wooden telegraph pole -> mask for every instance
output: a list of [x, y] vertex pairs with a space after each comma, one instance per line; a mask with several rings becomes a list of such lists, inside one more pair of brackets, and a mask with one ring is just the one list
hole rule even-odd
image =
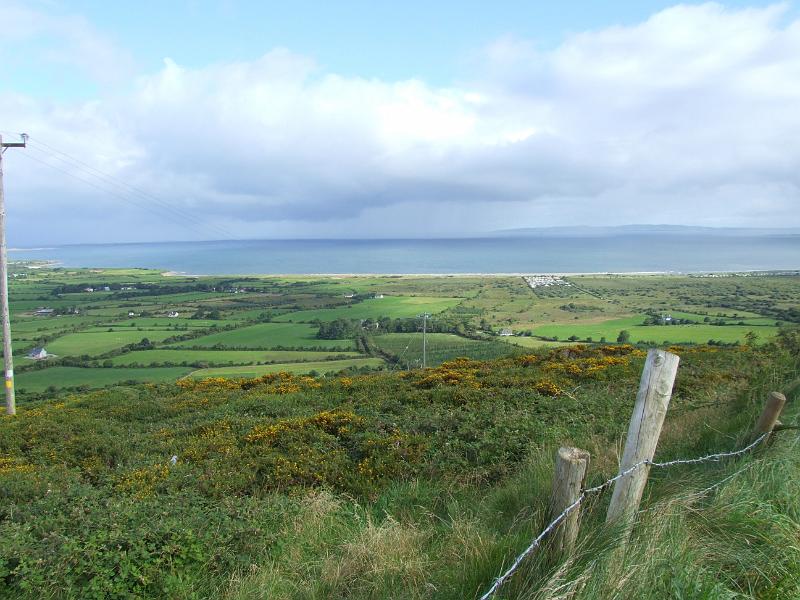
[[15, 415], [16, 413], [11, 335], [8, 290], [7, 259], [7, 247], [5, 231], [5, 206], [3, 184], [3, 172], [2, 155], [8, 147], [26, 147], [27, 135], [22, 133], [22, 142], [4, 143], [0, 134], [0, 317], [2, 321], [5, 391], [6, 404], [5, 409], [7, 415]]

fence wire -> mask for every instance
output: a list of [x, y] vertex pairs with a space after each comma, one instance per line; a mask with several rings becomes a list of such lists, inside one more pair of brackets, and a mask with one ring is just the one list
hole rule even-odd
[[[509, 568], [495, 580], [493, 584], [479, 600], [489, 600], [530, 554], [538, 548], [544, 538], [553, 530], [576, 508], [591, 494], [602, 492], [614, 483], [630, 474], [645, 465], [658, 468], [662, 468], [686, 464], [696, 464], [706, 462], [719, 461], [724, 458], [728, 458], [744, 454], [753, 449], [770, 435], [770, 432], [766, 432], [744, 448], [735, 451], [716, 453], [694, 459], [678, 459], [659, 463], [646, 459], [637, 463], [601, 484], [593, 487], [584, 489], [575, 501], [561, 512], [532, 542], [523, 552], [519, 554]], [[732, 476], [703, 491], [708, 491], [722, 484]]]

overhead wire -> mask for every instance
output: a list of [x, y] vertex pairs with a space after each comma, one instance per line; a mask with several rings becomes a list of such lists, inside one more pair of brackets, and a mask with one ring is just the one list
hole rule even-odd
[[[168, 202], [95, 167], [84, 161], [37, 138], [28, 137], [28, 149], [36, 152], [39, 159], [29, 153], [20, 153], [22, 156], [65, 174], [94, 188], [143, 210], [150, 212], [202, 235], [207, 236], [209, 232], [226, 239], [230, 239], [236, 236], [219, 224], [207, 223], [190, 212], [176, 207]], [[51, 162], [58, 161], [58, 165]]]
[[[42, 146], [51, 152], [61, 156], [52, 156], [62, 161], [75, 163], [96, 174], [95, 176], [106, 181], [112, 185], [122, 188], [151, 200], [166, 209], [183, 218], [188, 218], [202, 224], [202, 221], [190, 213], [178, 209], [164, 200], [153, 195], [89, 164], [84, 161], [35, 138], [29, 138], [29, 145], [33, 143], [33, 147]], [[36, 149], [43, 152], [41, 148]], [[218, 229], [224, 232], [223, 228]]]
[[[118, 193], [128, 197], [135, 197], [146, 203], [143, 204], [134, 204], [145, 210], [161, 210], [164, 217], [174, 220], [178, 224], [190, 228], [189, 223], [214, 234], [226, 238], [236, 237], [219, 225], [207, 223], [192, 213], [178, 208], [168, 202], [131, 185], [64, 152], [56, 149], [35, 139], [28, 147], [51, 159], [59, 161], [72, 169], [78, 170], [85, 175], [115, 188]], [[40, 147], [44, 146], [48, 148], [49, 152]]]
[[39, 153], [39, 156], [45, 156], [50, 159], [54, 159], [59, 161], [71, 169], [75, 169], [88, 176], [100, 181], [117, 189], [121, 193], [128, 195], [142, 196], [147, 199], [154, 201], [157, 207], [167, 212], [176, 218], [185, 219], [199, 225], [202, 224], [201, 220], [190, 214], [185, 213], [163, 201], [149, 197], [147, 193], [139, 191], [131, 186], [118, 182], [110, 176], [94, 168], [76, 166], [77, 160], [73, 161], [45, 151], [38, 147], [35, 143], [30, 143], [29, 149]]
[[73, 171], [60, 167], [29, 153], [20, 153], [26, 160], [30, 160], [43, 165], [68, 176], [100, 191], [107, 195], [112, 196], [136, 207], [152, 213], [162, 218], [168, 219], [196, 233], [202, 234], [207, 233], [198, 227], [190, 223], [178, 221], [178, 218], [149, 206], [130, 197], [120, 193], [89, 179], [79, 176]]

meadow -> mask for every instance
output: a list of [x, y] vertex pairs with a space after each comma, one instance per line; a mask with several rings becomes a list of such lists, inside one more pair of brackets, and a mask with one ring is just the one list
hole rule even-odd
[[157, 349], [155, 350], [144, 350], [127, 353], [112, 358], [111, 363], [115, 366], [128, 366], [135, 364], [149, 366], [154, 363], [158, 365], [173, 365], [185, 363], [191, 365], [199, 363], [224, 364], [281, 363], [330, 360], [336, 358], [349, 358], [363, 356], [355, 352], [341, 352], [278, 350], [217, 350]]
[[207, 348], [222, 347], [234, 349], [318, 348], [349, 349], [354, 347], [354, 340], [330, 340], [320, 339], [316, 337], [317, 328], [312, 325], [289, 323], [263, 323], [228, 331], [212, 334], [176, 344], [175, 347], [190, 348]]
[[445, 298], [406, 296], [389, 296], [381, 298], [368, 299], [333, 309], [325, 309], [293, 312], [281, 315], [275, 319], [279, 321], [305, 322], [322, 321], [332, 321], [340, 318], [351, 319], [376, 319], [381, 317], [400, 318], [411, 318], [416, 317], [423, 313], [437, 314], [455, 306], [461, 301], [457, 298]]
[[337, 373], [343, 370], [368, 368], [377, 367], [383, 364], [383, 360], [376, 358], [362, 358], [349, 359], [284, 363], [265, 365], [239, 366], [205, 368], [192, 372], [190, 376], [197, 379], [210, 378], [255, 378], [274, 373], [311, 374], [320, 374]]
[[[432, 333], [427, 335], [427, 366], [436, 366], [448, 360], [463, 356], [481, 360], [503, 357], [513, 354], [515, 350], [501, 341], [491, 340], [476, 340], [445, 333]], [[384, 352], [393, 355], [396, 359], [396, 367], [401, 369], [418, 368], [422, 365], [423, 351], [423, 335], [419, 333], [391, 333], [371, 337], [371, 342]]]
[[173, 331], [165, 330], [142, 330], [130, 328], [132, 329], [117, 329], [110, 331], [102, 331], [92, 330], [75, 333], [69, 333], [55, 339], [48, 344], [48, 351], [58, 356], [101, 355], [129, 344], [137, 343], [146, 338], [151, 341], [158, 342], [174, 335]]
[[26, 392], [36, 393], [48, 391], [55, 393], [61, 389], [71, 390], [77, 388], [85, 389], [110, 386], [128, 382], [145, 383], [157, 383], [173, 381], [188, 374], [193, 369], [184, 367], [157, 368], [93, 368], [65, 367], [57, 366], [50, 369], [29, 371], [21, 373], [17, 376], [17, 384], [19, 392], [24, 397]]
[[629, 332], [630, 336], [629, 340], [635, 343], [645, 341], [654, 341], [656, 345], [670, 345], [673, 340], [677, 343], [689, 343], [706, 344], [710, 340], [721, 341], [727, 343], [744, 343], [745, 337], [751, 332], [762, 341], [774, 337], [777, 331], [773, 321], [768, 325], [761, 324], [753, 325], [709, 325], [705, 324], [685, 325], [643, 326], [642, 321], [646, 318], [642, 315], [620, 319], [615, 319], [592, 324], [556, 324], [539, 326], [534, 329], [536, 335], [546, 338], [555, 337], [561, 340], [567, 340], [573, 336], [582, 341], [616, 341], [620, 332], [624, 330]]

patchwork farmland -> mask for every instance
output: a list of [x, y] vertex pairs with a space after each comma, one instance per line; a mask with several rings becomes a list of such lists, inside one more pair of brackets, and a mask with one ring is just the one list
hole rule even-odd
[[[575, 276], [562, 279], [570, 285], [532, 286], [522, 277], [343, 276], [331, 277], [230, 277], [168, 276], [153, 270], [66, 269], [22, 263], [13, 266], [19, 276], [11, 281], [12, 328], [18, 391], [22, 400], [60, 391], [114, 386], [130, 382], [164, 382], [186, 377], [254, 377], [281, 371], [298, 374], [362, 373], [375, 370], [403, 370], [421, 367], [425, 358], [429, 367], [461, 356], [483, 360], [524, 353], [529, 349], [584, 343], [706, 344], [729, 345], [762, 343], [774, 338], [781, 327], [798, 321], [798, 276], [784, 273], [726, 277], [650, 276]], [[48, 353], [45, 359], [26, 358], [35, 347]], [[423, 314], [428, 314], [425, 350], [423, 346]]]

